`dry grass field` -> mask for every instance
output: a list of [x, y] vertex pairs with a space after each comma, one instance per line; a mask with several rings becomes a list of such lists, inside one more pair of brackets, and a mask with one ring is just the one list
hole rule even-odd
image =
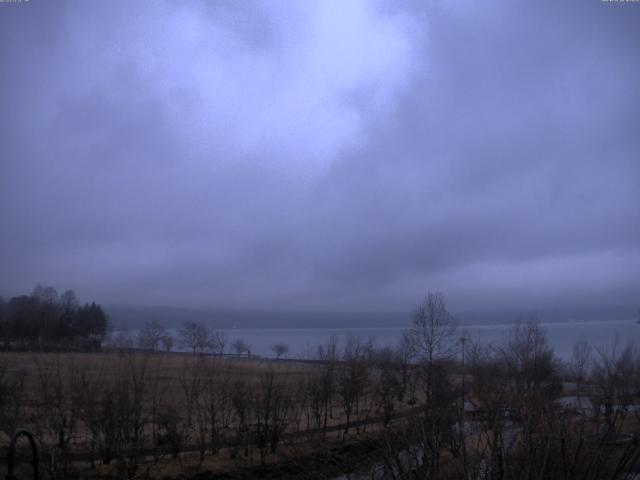
[[[117, 352], [101, 353], [5, 353], [0, 354], [2, 393], [2, 442], [8, 445], [10, 432], [19, 427], [34, 432], [39, 443], [41, 459], [53, 465], [46, 474], [53, 478], [59, 475], [98, 478], [155, 477], [159, 475], [194, 474], [201, 470], [234, 471], [281, 462], [284, 457], [290, 462], [351, 438], [366, 438], [366, 431], [375, 432], [382, 424], [378, 384], [380, 375], [375, 368], [369, 369], [347, 417], [339, 392], [345, 388], [345, 364], [341, 362], [304, 362], [206, 356], [172, 353]], [[406, 402], [397, 402], [396, 415], [412, 408]], [[347, 420], [352, 424], [345, 436]]]

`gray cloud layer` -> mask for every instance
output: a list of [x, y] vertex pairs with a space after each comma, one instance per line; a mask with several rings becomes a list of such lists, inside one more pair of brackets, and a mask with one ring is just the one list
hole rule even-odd
[[0, 177], [0, 291], [8, 295], [28, 290], [37, 282], [75, 288], [81, 296], [105, 302], [265, 308], [362, 309], [411, 307], [427, 289], [442, 289], [454, 305], [466, 307], [640, 302], [640, 89], [640, 7], [634, 3], [473, 1], [395, 2], [34, 2], [0, 5], [0, 138], [2, 145]]

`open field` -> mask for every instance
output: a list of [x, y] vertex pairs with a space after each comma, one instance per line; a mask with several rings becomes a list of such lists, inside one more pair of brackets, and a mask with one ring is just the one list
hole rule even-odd
[[[367, 385], [361, 377], [361, 390], [355, 393], [346, 413], [334, 391], [340, 389], [338, 373], [348, 367], [342, 362], [306, 362], [220, 358], [202, 355], [130, 352], [110, 353], [0, 353], [3, 387], [2, 430], [3, 442], [9, 443], [8, 434], [19, 427], [25, 427], [37, 436], [43, 458], [64, 458], [65, 464], [57, 466], [64, 476], [76, 475], [88, 469], [92, 475], [107, 471], [116, 476], [133, 476], [144, 465], [151, 477], [160, 467], [164, 474], [171, 471], [209, 469], [233, 469], [240, 466], [273, 462], [281, 443], [287, 443], [285, 452], [300, 451], [314, 439], [335, 440], [348, 433], [375, 431], [378, 424], [389, 423], [391, 412], [381, 415], [381, 401], [373, 388], [376, 369], [367, 370]], [[399, 402], [393, 413], [395, 417], [412, 409], [406, 402]], [[54, 478], [59, 472], [50, 471]]]

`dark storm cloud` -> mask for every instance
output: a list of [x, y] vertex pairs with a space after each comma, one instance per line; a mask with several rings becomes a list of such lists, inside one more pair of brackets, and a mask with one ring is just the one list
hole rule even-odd
[[442, 289], [457, 306], [631, 303], [640, 295], [640, 172], [638, 131], [640, 55], [640, 9], [633, 4], [590, 2], [418, 2], [412, 3], [338, 2], [95, 3], [67, 2], [53, 5], [36, 2], [2, 5], [0, 16], [2, 170], [1, 174], [0, 290], [9, 295], [30, 289], [37, 281], [75, 289], [104, 302], [293, 308], [409, 308], [428, 289]]

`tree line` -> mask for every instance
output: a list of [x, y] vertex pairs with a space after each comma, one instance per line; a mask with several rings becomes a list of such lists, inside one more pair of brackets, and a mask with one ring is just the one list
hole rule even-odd
[[[106, 337], [103, 345], [107, 348], [122, 351], [137, 348], [152, 352], [171, 352], [177, 350], [198, 354], [210, 354], [216, 356], [222, 356], [231, 352], [238, 357], [252, 357], [252, 347], [243, 338], [237, 338], [230, 343], [226, 334], [197, 321], [185, 321], [181, 327], [175, 331], [167, 329], [161, 321], [154, 319], [144, 323], [142, 327], [134, 337], [127, 331], [116, 332]], [[269, 347], [276, 358], [280, 359], [289, 352], [289, 345], [283, 342], [277, 342]]]
[[102, 307], [94, 302], [81, 304], [72, 289], [59, 294], [54, 287], [37, 285], [30, 295], [15, 296], [6, 301], [0, 296], [0, 343], [4, 349], [19, 350], [31, 349], [44, 350], [56, 349], [91, 350], [99, 349], [108, 329], [109, 320]]

